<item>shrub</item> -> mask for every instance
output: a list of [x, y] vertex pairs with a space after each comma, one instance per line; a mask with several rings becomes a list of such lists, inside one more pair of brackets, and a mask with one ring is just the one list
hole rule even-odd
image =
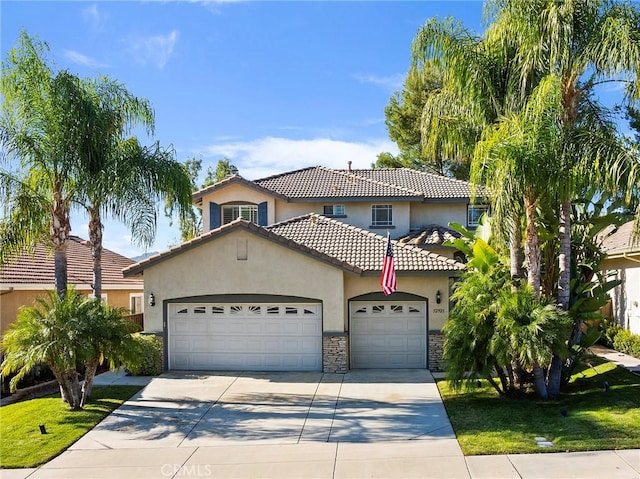
[[144, 335], [136, 332], [133, 336], [137, 349], [139, 347], [141, 359], [139, 363], [125, 363], [125, 368], [131, 375], [138, 376], [153, 376], [161, 374], [163, 370], [163, 344], [160, 338], [154, 335]]
[[627, 330], [620, 330], [615, 336], [613, 342], [614, 349], [618, 351], [635, 357], [640, 359], [640, 336], [633, 334]]
[[605, 346], [613, 348], [614, 346], [614, 338], [619, 332], [623, 330], [612, 318], [606, 318], [601, 321], [600, 326], [602, 333], [602, 335], [599, 342], [603, 343]]

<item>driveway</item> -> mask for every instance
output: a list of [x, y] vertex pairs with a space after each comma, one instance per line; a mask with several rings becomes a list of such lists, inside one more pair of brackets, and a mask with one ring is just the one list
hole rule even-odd
[[639, 450], [464, 457], [456, 440], [431, 374], [422, 370], [352, 371], [345, 375], [313, 373], [201, 373], [165, 374], [157, 378], [65, 452], [40, 468], [0, 471], [2, 479], [39, 479], [186, 478], [292, 478], [349, 479], [356, 478], [565, 479], [569, 477], [628, 479], [640, 477], [640, 454]]
[[153, 379], [149, 385], [117, 410], [75, 444], [70, 449], [102, 449], [187, 447], [259, 444], [297, 444], [305, 442], [338, 442], [361, 443], [430, 439], [456, 439], [432, 376], [427, 370], [361, 370], [342, 375], [317, 373], [169, 373]]

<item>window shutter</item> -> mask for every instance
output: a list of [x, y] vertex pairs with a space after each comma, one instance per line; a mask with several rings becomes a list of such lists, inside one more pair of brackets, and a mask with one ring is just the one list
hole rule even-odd
[[259, 204], [258, 205], [258, 225], [263, 226], [267, 226], [268, 224], [268, 219], [267, 208], [268, 204], [266, 201]]
[[209, 216], [210, 230], [216, 229], [216, 228], [220, 227], [220, 208], [218, 204], [210, 201], [209, 206]]

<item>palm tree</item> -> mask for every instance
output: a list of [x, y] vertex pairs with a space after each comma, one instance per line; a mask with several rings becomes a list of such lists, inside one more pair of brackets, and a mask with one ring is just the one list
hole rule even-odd
[[5, 333], [2, 342], [2, 348], [5, 354], [1, 373], [5, 375], [17, 372], [16, 376], [10, 381], [10, 389], [15, 390], [19, 381], [38, 364], [43, 363], [50, 367], [60, 386], [62, 396], [69, 404], [72, 409], [80, 409], [81, 391], [76, 368], [77, 363], [84, 355], [83, 349], [87, 344], [82, 336], [83, 323], [88, 315], [93, 303], [79, 295], [74, 289], [71, 289], [62, 297], [51, 290], [46, 298], [38, 298], [34, 306], [21, 309], [16, 320]]
[[[55, 291], [49, 291], [47, 297], [37, 299], [33, 306], [21, 308], [16, 320], [5, 333], [1, 344], [6, 357], [0, 368], [3, 375], [18, 372], [9, 385], [14, 391], [19, 381], [37, 365], [42, 363], [50, 367], [60, 386], [62, 397], [74, 411], [83, 408], [89, 397], [96, 368], [105, 360], [114, 368], [120, 366], [124, 360], [139, 361], [138, 352], [131, 334], [135, 329], [135, 323], [122, 319], [123, 309], [114, 309], [98, 300], [86, 298], [70, 287], [62, 298]], [[84, 383], [81, 388], [77, 368], [78, 364], [83, 364], [86, 370]]]
[[[569, 308], [571, 200], [584, 185], [584, 180], [601, 181], [614, 190], [625, 188], [630, 192], [639, 181], [636, 157], [617, 136], [609, 112], [594, 99], [594, 87], [603, 82], [618, 82], [626, 86], [624, 102], [637, 101], [640, 52], [637, 45], [640, 34], [640, 10], [635, 5], [607, 0], [575, 0], [560, 2], [553, 0], [535, 0], [524, 2], [513, 0], [489, 0], [488, 5], [497, 33], [502, 39], [517, 38], [517, 59], [520, 72], [520, 84], [526, 89], [542, 75], [554, 75], [560, 79], [562, 112], [559, 118], [563, 142], [557, 160], [558, 172], [554, 186], [559, 196], [560, 238], [558, 300], [565, 310]], [[619, 185], [621, 168], [627, 171], [626, 184]]]
[[76, 113], [84, 108], [79, 79], [65, 71], [53, 75], [51, 68], [42, 58], [47, 45], [33, 40], [23, 31], [16, 48], [12, 49], [3, 64], [0, 89], [3, 99], [3, 112], [0, 128], [0, 144], [11, 168], [0, 171], [0, 192], [5, 206], [0, 223], [0, 264], [17, 253], [44, 241], [53, 249], [55, 257], [55, 276], [56, 290], [61, 297], [65, 295], [67, 287], [66, 241], [70, 231], [70, 210], [77, 188], [74, 170], [77, 160], [77, 147], [84, 136], [83, 123], [78, 121]]
[[101, 295], [101, 266], [103, 231], [102, 217], [106, 215], [122, 222], [131, 229], [132, 237], [135, 241], [146, 246], [151, 245], [155, 237], [157, 202], [164, 201], [166, 210], [170, 212], [177, 208], [182, 215], [191, 205], [191, 183], [184, 165], [174, 160], [174, 150], [164, 149], [157, 142], [151, 146], [142, 146], [136, 137], [126, 137], [135, 126], [144, 126], [152, 134], [154, 126], [154, 116], [150, 103], [145, 99], [135, 97], [121, 84], [108, 78], [84, 82], [85, 93], [88, 98], [87, 133], [81, 153], [78, 174], [80, 187], [77, 200], [86, 210], [89, 217], [89, 238], [92, 250], [94, 276], [93, 281], [94, 296], [98, 299]]

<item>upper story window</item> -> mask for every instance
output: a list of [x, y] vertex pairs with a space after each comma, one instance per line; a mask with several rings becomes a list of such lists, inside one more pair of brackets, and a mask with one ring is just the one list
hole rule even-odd
[[468, 214], [467, 225], [471, 227], [478, 226], [480, 218], [482, 215], [489, 212], [489, 205], [468, 205]]
[[323, 210], [323, 214], [326, 216], [345, 216], [345, 206], [343, 205], [324, 205]]
[[392, 205], [372, 205], [372, 226], [379, 227], [392, 226], [393, 224]]
[[242, 218], [249, 221], [258, 224], [258, 209], [257, 205], [242, 204], [238, 205], [239, 204], [222, 205], [222, 224], [230, 223], [238, 218]]

